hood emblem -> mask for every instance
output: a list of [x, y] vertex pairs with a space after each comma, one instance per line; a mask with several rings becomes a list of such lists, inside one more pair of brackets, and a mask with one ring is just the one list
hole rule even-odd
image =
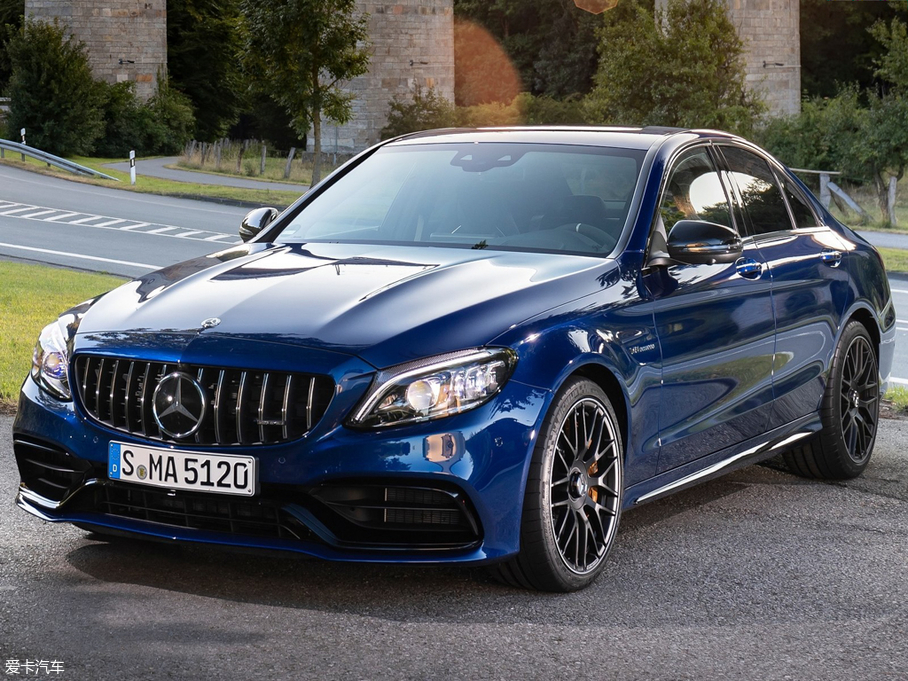
[[208, 329], [213, 328], [217, 326], [221, 323], [220, 319], [216, 317], [206, 319], [201, 322], [201, 329]]
[[152, 415], [163, 433], [175, 439], [180, 439], [191, 436], [201, 427], [205, 414], [207, 402], [204, 390], [197, 380], [191, 375], [178, 371], [170, 374], [161, 379], [153, 393], [152, 404]]

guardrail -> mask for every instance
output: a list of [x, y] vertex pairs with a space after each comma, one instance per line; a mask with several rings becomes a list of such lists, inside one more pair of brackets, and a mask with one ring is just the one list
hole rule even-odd
[[5, 151], [10, 151], [22, 154], [24, 161], [24, 156], [28, 156], [66, 171], [82, 175], [100, 177], [118, 182], [121, 180], [106, 174], [70, 161], [18, 142], [0, 139], [0, 158], [2, 158]]

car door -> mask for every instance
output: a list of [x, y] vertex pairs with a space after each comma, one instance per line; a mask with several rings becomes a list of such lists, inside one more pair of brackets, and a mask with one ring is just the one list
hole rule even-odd
[[743, 208], [747, 230], [771, 270], [777, 340], [773, 363], [775, 404], [770, 418], [769, 428], [783, 425], [817, 410], [825, 387], [825, 370], [834, 342], [847, 294], [847, 273], [838, 267], [848, 244], [833, 231], [822, 225], [797, 184], [781, 169], [753, 150], [724, 144], [720, 149], [726, 161], [735, 192]]
[[[666, 471], [755, 436], [766, 430], [772, 399], [771, 378], [775, 329], [772, 312], [770, 273], [752, 239], [744, 239], [742, 258], [731, 264], [669, 264], [649, 268], [645, 283], [654, 300], [655, 325], [663, 356], [659, 470]], [[737, 229], [730, 207], [729, 198], [710, 145], [701, 145], [681, 153], [671, 165], [664, 185], [648, 253], [649, 262], [680, 219], [705, 220]]]

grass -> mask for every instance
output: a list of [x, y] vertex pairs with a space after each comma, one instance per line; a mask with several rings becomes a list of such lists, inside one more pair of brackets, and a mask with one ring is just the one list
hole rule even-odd
[[885, 398], [891, 403], [893, 411], [899, 414], [908, 415], [908, 387], [900, 386], [896, 386], [890, 388], [887, 392]]
[[103, 164], [123, 161], [125, 159], [116, 159], [73, 157], [68, 159], [121, 180], [117, 182], [100, 178], [89, 178], [52, 168], [41, 162], [28, 158], [23, 163], [19, 156], [8, 152], [0, 163], [68, 180], [110, 188], [150, 194], [188, 198], [202, 198], [222, 200], [253, 205], [266, 205], [282, 208], [288, 206], [299, 197], [302, 191], [289, 185], [287, 191], [278, 191], [215, 186], [207, 184], [182, 182], [162, 179], [139, 175], [135, 186], [129, 185], [129, 173], [106, 168]]
[[76, 272], [71, 270], [28, 264], [0, 261], [0, 381], [0, 408], [7, 411], [15, 407], [20, 387], [30, 368], [34, 344], [41, 329], [70, 307], [121, 284], [123, 279], [107, 275]]
[[[311, 184], [313, 166], [311, 155], [304, 153], [296, 156], [291, 164], [290, 177], [284, 178], [287, 155], [266, 156], [264, 173], [261, 167], [261, 144], [253, 143], [244, 152], [241, 160], [239, 156], [239, 143], [227, 143], [223, 146], [219, 165], [216, 153], [212, 151], [206, 151], [206, 156], [203, 163], [201, 148], [197, 147], [191, 157], [183, 154], [176, 166], [182, 169], [193, 170], [226, 175], [233, 177], [251, 178], [269, 181], [299, 183], [307, 185]], [[332, 164], [332, 154], [322, 152], [322, 178], [333, 171], [347, 156], [339, 158], [338, 164]]]
[[[896, 208], [896, 225], [890, 225], [883, 220], [878, 206], [876, 193], [871, 184], [859, 187], [844, 187], [845, 191], [869, 214], [871, 220], [866, 224], [860, 224], [858, 217], [850, 210], [845, 213], [841, 212], [833, 202], [830, 207], [830, 211], [836, 218], [855, 229], [903, 233], [908, 233], [908, 177], [899, 184], [897, 195]], [[814, 192], [819, 195], [818, 189], [814, 188]]]
[[908, 274], [908, 250], [889, 248], [877, 248], [883, 259], [887, 272], [894, 273]]

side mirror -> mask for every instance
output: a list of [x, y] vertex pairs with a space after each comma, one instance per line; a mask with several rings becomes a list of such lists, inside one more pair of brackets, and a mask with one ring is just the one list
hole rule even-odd
[[238, 234], [245, 243], [258, 234], [270, 224], [278, 214], [276, 208], [266, 207], [252, 210], [244, 217]]
[[696, 220], [679, 220], [672, 228], [668, 238], [667, 248], [669, 256], [674, 260], [686, 264], [700, 264], [731, 263], [741, 257], [743, 248], [741, 239], [733, 229], [719, 224]]

